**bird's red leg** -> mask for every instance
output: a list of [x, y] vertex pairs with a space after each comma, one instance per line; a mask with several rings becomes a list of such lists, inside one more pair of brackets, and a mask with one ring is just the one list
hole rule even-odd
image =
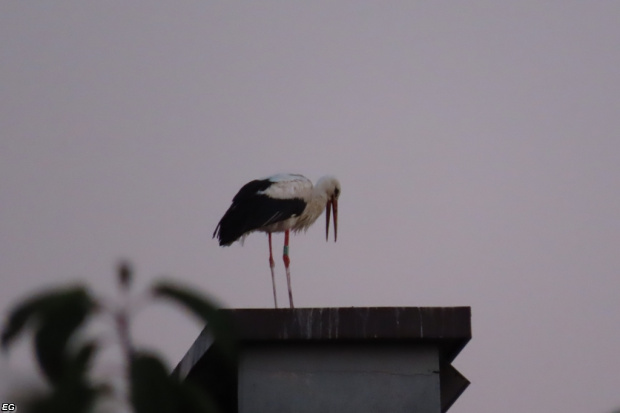
[[290, 308], [294, 308], [292, 292], [290, 271], [289, 267], [290, 263], [289, 252], [289, 236], [290, 230], [285, 230], [285, 236], [283, 256], [283, 260], [285, 265], [289, 296]]
[[271, 272], [272, 282], [274, 300], [275, 308], [278, 308], [276, 291], [275, 278], [274, 270], [275, 264], [272, 253], [272, 239], [270, 231], [268, 234], [269, 248], [269, 263]]

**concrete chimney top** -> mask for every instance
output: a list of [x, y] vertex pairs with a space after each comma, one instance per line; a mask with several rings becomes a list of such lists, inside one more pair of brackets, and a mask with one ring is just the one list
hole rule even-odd
[[230, 318], [241, 346], [239, 361], [234, 372], [225, 371], [221, 363], [221, 358], [213, 348], [213, 338], [207, 325], [176, 368], [174, 373], [184, 380], [191, 380], [216, 392], [217, 400], [225, 411], [244, 413], [309, 412], [373, 412], [377, 411], [445, 413], [470, 383], [450, 364], [471, 338], [471, 309], [467, 307], [351, 307], [347, 308], [240, 309], [220, 310]]

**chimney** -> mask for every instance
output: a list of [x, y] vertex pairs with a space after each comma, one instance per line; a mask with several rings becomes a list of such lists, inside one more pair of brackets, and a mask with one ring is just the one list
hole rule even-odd
[[348, 308], [251, 309], [221, 310], [232, 320], [240, 345], [238, 364], [232, 370], [222, 364], [222, 359], [214, 348], [209, 326], [204, 329], [174, 371], [182, 380], [190, 380], [209, 390], [225, 412], [245, 413], [346, 413], [381, 412], [404, 413], [438, 413], [447, 411], [470, 383], [450, 364], [471, 338], [471, 309], [467, 307], [380, 307], [366, 308], [352, 307]]

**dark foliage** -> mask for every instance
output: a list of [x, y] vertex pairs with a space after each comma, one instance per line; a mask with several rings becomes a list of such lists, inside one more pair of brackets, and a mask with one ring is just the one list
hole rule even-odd
[[[78, 286], [46, 292], [31, 297], [18, 304], [9, 315], [7, 322], [2, 331], [0, 344], [6, 351], [21, 333], [30, 330], [34, 333], [34, 348], [37, 362], [51, 389], [46, 393], [30, 395], [26, 406], [20, 406], [20, 410], [33, 413], [54, 413], [59, 412], [86, 413], [91, 411], [97, 399], [108, 391], [106, 385], [94, 386], [87, 376], [99, 345], [96, 341], [76, 342], [76, 334], [99, 307], [92, 296], [85, 288]], [[135, 349], [129, 345], [126, 362], [130, 377], [130, 400], [136, 413], [173, 413], [177, 412], [198, 413], [220, 413], [219, 409], [204, 389], [198, 389], [191, 383], [181, 381], [170, 374], [162, 361], [155, 356]], [[219, 350], [225, 359], [233, 362], [236, 356], [235, 343], [229, 322], [218, 312], [216, 306], [196, 293], [176, 286], [170, 283], [158, 283], [152, 291], [155, 297], [169, 299], [180, 304], [211, 326]], [[132, 270], [128, 262], [118, 266], [118, 280], [121, 291], [126, 292], [131, 287]], [[113, 313], [128, 320], [128, 312]], [[121, 342], [125, 337], [126, 331], [117, 331]]]

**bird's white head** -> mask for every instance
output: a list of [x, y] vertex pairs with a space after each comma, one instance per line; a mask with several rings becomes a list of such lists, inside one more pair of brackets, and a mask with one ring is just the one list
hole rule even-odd
[[331, 214], [333, 210], [334, 235], [334, 241], [336, 242], [337, 238], [338, 208], [338, 201], [341, 191], [341, 187], [339, 182], [334, 176], [324, 176], [317, 182], [316, 186], [317, 190], [326, 195], [326, 241], [328, 240], [330, 220]]

